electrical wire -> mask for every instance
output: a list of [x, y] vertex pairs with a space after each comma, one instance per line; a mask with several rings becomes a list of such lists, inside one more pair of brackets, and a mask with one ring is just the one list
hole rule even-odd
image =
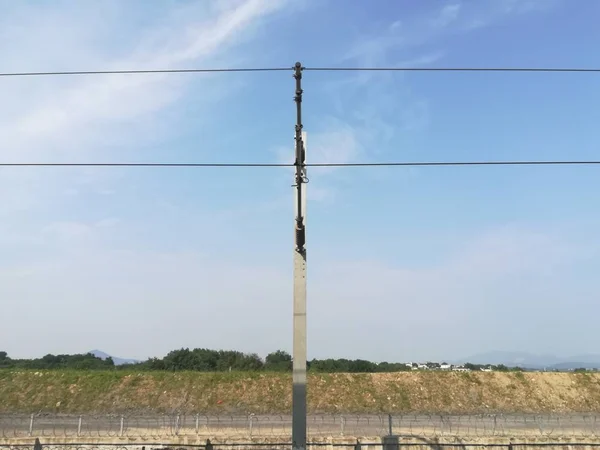
[[[538, 68], [516, 67], [511, 68], [505, 67], [432, 67], [303, 67], [304, 71], [338, 72], [343, 71], [402, 71], [425, 72], [555, 72], [578, 73], [600, 73], [600, 68], [560, 68], [542, 67]], [[0, 72], [0, 77], [57, 76], [80, 75], [103, 75], [126, 74], [165, 74], [188, 73], [215, 73], [238, 72], [259, 72], [292, 71], [294, 67], [260, 67], [256, 68], [200, 68], [178, 69], [102, 70], [76, 71]]]
[[446, 161], [398, 162], [384, 162], [362, 163], [320, 163], [306, 164], [307, 166], [320, 167], [374, 167], [397, 166], [487, 166], [506, 166], [517, 165], [521, 166], [542, 165], [596, 165], [600, 164], [600, 160], [570, 160], [538, 161], [532, 160], [530, 161]]
[[427, 72], [560, 72], [583, 73], [600, 73], [600, 68], [560, 68], [542, 67], [538, 68], [516, 67], [512, 68], [504, 67], [491, 67], [487, 68], [467, 67], [378, 67], [314, 67], [315, 68], [307, 67], [303, 70], [310, 71], [404, 71]]
[[[564, 160], [542, 161], [530, 160], [532, 161], [437, 161], [403, 162], [388, 162], [326, 163], [308, 163], [303, 165], [307, 167], [416, 167], [439, 166], [539, 166], [554, 165], [558, 166], [569, 165], [600, 165], [600, 160]], [[170, 163], [87, 163], [24, 163], [0, 163], [0, 167], [159, 167], [166, 168], [170, 167], [207, 168], [256, 168], [295, 167], [295, 163]]]
[[203, 69], [199, 68], [181, 69], [156, 69], [124, 70], [101, 70], [79, 71], [59, 71], [37, 72], [0, 72], [0, 77], [14, 77], [37, 76], [52, 76], [75, 75], [100, 75], [123, 74], [164, 74], [187, 73], [212, 73], [235, 72], [260, 72], [289, 71], [293, 68], [285, 67], [271, 67], [269, 68], [211, 68]]

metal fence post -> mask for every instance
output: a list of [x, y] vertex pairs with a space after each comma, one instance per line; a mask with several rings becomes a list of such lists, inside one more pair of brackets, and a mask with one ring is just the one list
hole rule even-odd
[[393, 419], [391, 414], [388, 414], [388, 435], [391, 436], [393, 435]]
[[343, 436], [345, 432], [345, 430], [346, 418], [343, 416], [342, 415], [340, 419], [341, 435]]
[[206, 442], [205, 446], [205, 450], [215, 450], [213, 449], [213, 445], [210, 440], [210, 439], [207, 439]]
[[121, 416], [120, 423], [120, 435], [122, 438], [124, 431], [124, 416]]
[[199, 432], [199, 414], [196, 414], [195, 425], [195, 431], [197, 435]]
[[180, 417], [179, 413], [176, 417], [175, 426], [175, 434], [176, 436], [179, 435], [180, 421]]
[[81, 436], [82, 420], [82, 416], [80, 415], [78, 419], [78, 423], [77, 436], [79, 437]]
[[29, 428], [28, 433], [30, 437], [31, 437], [33, 433], [34, 423], [34, 414], [31, 414], [30, 419]]
[[249, 417], [249, 434], [251, 438], [253, 431], [253, 422], [254, 414], [250, 414]]
[[384, 436], [382, 440], [382, 444], [383, 450], [399, 450], [400, 447], [399, 440], [398, 436], [397, 436], [387, 435], [389, 436]]

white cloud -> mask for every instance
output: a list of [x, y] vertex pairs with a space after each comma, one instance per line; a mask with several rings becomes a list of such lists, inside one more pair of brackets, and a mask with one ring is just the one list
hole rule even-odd
[[459, 31], [472, 31], [487, 26], [504, 19], [525, 14], [545, 12], [556, 8], [563, 0], [498, 0], [500, 1], [485, 2], [478, 5], [470, 10], [468, 15], [465, 15], [465, 21], [460, 23]]
[[[440, 47], [444, 44], [442, 38], [451, 34], [469, 32], [510, 16], [545, 11], [555, 8], [562, 0], [491, 0], [478, 2], [449, 2], [437, 9], [407, 19], [393, 20], [387, 28], [377, 29], [374, 33], [358, 37], [354, 46], [344, 54], [342, 61], [352, 61], [364, 66], [414, 66], [427, 65], [437, 61], [442, 55], [441, 51], [419, 50], [427, 45]], [[409, 58], [408, 63], [404, 54], [399, 58], [395, 55], [417, 50], [426, 52]], [[373, 77], [366, 74], [358, 74], [363, 82]], [[432, 54], [437, 56], [431, 59]]]
[[[4, 314], [14, 317], [25, 313], [35, 327], [5, 326], [0, 329], [0, 340], [11, 344], [5, 349], [16, 355], [32, 355], [30, 341], [43, 342], [44, 349], [36, 345], [36, 353], [59, 349], [66, 352], [86, 351], [101, 344], [122, 355], [137, 357], [160, 355], [182, 345], [240, 349], [264, 354], [278, 346], [289, 347], [291, 307], [291, 269], [287, 252], [280, 253], [269, 266], [233, 261], [216, 253], [195, 251], [181, 252], [118, 251], [105, 248], [99, 230], [87, 224], [60, 224], [54, 227], [67, 235], [92, 232], [92, 240], [70, 239], [61, 242], [64, 251], [43, 263], [14, 264], [0, 271], [0, 298], [35, 298], [35, 309], [24, 302], [9, 302], [4, 305]], [[575, 268], [580, 258], [570, 237], [514, 227], [506, 227], [462, 240], [458, 250], [436, 266], [421, 268], [358, 259], [341, 261], [331, 256], [312, 259], [309, 266], [310, 354], [314, 356], [343, 356], [398, 360], [422, 357], [451, 357], [458, 347], [464, 352], [476, 351], [482, 342], [494, 348], [509, 347], [527, 337], [527, 333], [562, 309], [570, 308], [570, 284], [554, 276], [557, 272], [567, 273]], [[537, 341], [550, 346], [563, 337], [551, 330], [539, 334]], [[543, 309], [544, 302], [552, 298], [554, 310]], [[411, 339], [419, 339], [419, 345], [411, 345]], [[129, 339], [132, 328], [137, 338]], [[542, 294], [538, 286], [547, 286]], [[94, 321], [80, 319], [94, 316]], [[167, 328], [168, 333], [156, 332]]]
[[54, 237], [60, 240], [70, 240], [88, 237], [92, 232], [92, 227], [88, 225], [76, 222], [57, 222], [46, 226], [42, 229], [42, 233], [49, 235], [50, 237]]
[[[3, 315], [26, 318], [32, 328], [42, 323], [35, 348], [15, 348], [13, 352], [24, 354], [66, 351], [87, 351], [85, 342], [101, 343], [113, 339], [107, 329], [117, 325], [116, 336], [129, 341], [132, 323], [151, 335], [168, 320], [173, 326], [181, 312], [164, 304], [175, 298], [199, 298], [203, 304], [195, 309], [195, 327], [211, 300], [205, 298], [202, 277], [226, 284], [237, 277], [244, 286], [269, 277], [257, 269], [236, 268], [227, 261], [215, 266], [200, 255], [165, 254], [155, 255], [118, 250], [118, 239], [124, 238], [114, 230], [122, 225], [120, 217], [104, 216], [101, 207], [87, 205], [66, 215], [61, 209], [63, 200], [81, 197], [82, 204], [90, 193], [107, 195], [125, 192], [132, 184], [120, 171], [37, 168], [0, 169], [0, 298], [8, 300]], [[138, 23], [122, 2], [55, 5], [51, 8], [10, 2], [0, 18], [0, 52], [3, 56], [3, 71], [34, 71], [233, 66], [237, 46], [249, 42], [261, 21], [287, 5], [287, 1], [253, 0], [195, 2], [179, 7], [142, 29], [131, 24]], [[0, 85], [3, 107], [0, 113], [1, 161], [6, 162], [117, 161], [139, 156], [147, 144], [156, 144], [167, 133], [172, 132], [164, 112], [182, 99], [190, 84], [203, 87], [202, 109], [196, 109], [199, 118], [214, 102], [234, 93], [239, 84], [228, 82], [226, 90], [215, 76], [114, 75], [98, 76], [2, 78]], [[179, 334], [179, 343], [190, 338], [184, 328], [170, 326]], [[152, 349], [152, 343], [131, 351], [146, 356]], [[23, 326], [2, 329], [2, 341]], [[150, 285], [148, 279], [164, 280], [166, 284]], [[168, 285], [182, 281], [186, 279], [186, 286]], [[75, 344], [85, 335], [83, 348]], [[228, 315], [219, 312], [225, 323]], [[157, 342], [158, 353], [165, 349]], [[118, 200], [106, 197], [105, 202]]]
[[115, 226], [119, 224], [120, 220], [116, 218], [105, 218], [95, 223], [96, 228], [97, 227], [104, 228], [110, 228]]
[[501, 0], [498, 2], [502, 11], [507, 14], [515, 13], [518, 14], [522, 14], [532, 12], [549, 10], [556, 7], [563, 0]]
[[[3, 143], [0, 158], [6, 162], [49, 161], [67, 161], [71, 162], [119, 158], [120, 150], [127, 145], [140, 147], [157, 138], [157, 133], [167, 132], [155, 116], [181, 97], [190, 78], [183, 76], [152, 75], [124, 75], [3, 79], [0, 88], [5, 113], [0, 116], [0, 133]], [[224, 62], [228, 51], [246, 40], [256, 22], [282, 8], [287, 3], [282, 1], [246, 0], [222, 3], [216, 9], [206, 8], [206, 2], [186, 6], [168, 16], [160, 29], [150, 29], [121, 43], [121, 48], [130, 48], [128, 55], [116, 47], [118, 53], [114, 57], [105, 49], [100, 50], [93, 45], [94, 32], [106, 37], [111, 27], [102, 18], [114, 18], [117, 10], [127, 8], [119, 3], [97, 4], [75, 9], [57, 8], [51, 13], [31, 7], [12, 7], [2, 19], [9, 25], [0, 44], [7, 70], [52, 70], [69, 65], [68, 69], [120, 69], [171, 68], [183, 65], [209, 65], [214, 58]], [[45, 172], [14, 168], [0, 179], [0, 198], [4, 212], [24, 210], [39, 202], [48, 201], [48, 190], [67, 190], [74, 179]], [[207, 75], [201, 79], [210, 89], [206, 96], [206, 107], [216, 94], [225, 94], [215, 83], [214, 77]], [[37, 184], [44, 184], [46, 193], [40, 197]], [[102, 186], [99, 190], [110, 191], [110, 187]], [[42, 44], [48, 50], [39, 52]]]
[[[181, 78], [165, 76], [161, 74], [131, 76], [118, 75], [72, 78], [73, 82], [53, 90], [42, 103], [33, 98], [25, 113], [2, 123], [2, 129], [14, 150], [6, 156], [14, 156], [16, 152], [15, 145], [20, 150], [41, 144], [45, 146], [54, 139], [61, 143], [78, 139], [73, 136], [89, 133], [102, 122], [118, 123], [156, 112], [181, 96], [183, 87]], [[170, 29], [170, 40], [149, 48], [144, 42], [138, 45], [143, 51], [133, 51], [131, 55], [112, 60], [106, 59], [100, 62], [102, 68], [111, 69], [123, 68], [130, 69], [162, 68], [169, 69], [181, 64], [202, 62], [224, 51], [242, 37], [241, 33], [253, 22], [283, 6], [284, 2], [267, 2], [263, 0], [248, 0], [244, 2], [231, 3], [229, 8], [223, 8], [217, 17], [205, 17], [197, 21], [192, 15], [182, 30]], [[27, 53], [34, 49], [24, 48]]]
[[[327, 261], [318, 266], [318, 281], [312, 277], [311, 325], [315, 347], [325, 336], [321, 327], [330, 327], [329, 336], [341, 336], [328, 339], [328, 347], [337, 349], [336, 355], [355, 357], [376, 355], [382, 359], [442, 358], [459, 357], [457, 351], [467, 354], [482, 348], [517, 348], [524, 345], [553, 353], [553, 346], [563, 347], [562, 337], [545, 325], [555, 320], [556, 314], [568, 314], [572, 306], [573, 289], [579, 282], [571, 278], [584, 260], [571, 236], [547, 234], [540, 231], [510, 227], [493, 230], [461, 241], [458, 251], [435, 266], [423, 268], [405, 267], [374, 261]], [[587, 303], [599, 292], [588, 279], [586, 295], [578, 291], [578, 302]], [[369, 333], [368, 343], [361, 342], [363, 332]], [[593, 331], [583, 333], [592, 341]], [[530, 340], [534, 332], [535, 342]]]
[[[317, 163], [325, 164], [336, 163], [350, 163], [359, 161], [363, 155], [363, 145], [359, 139], [359, 131], [349, 124], [334, 117], [325, 117], [319, 120], [318, 127], [313, 131], [308, 132], [306, 145], [307, 151], [307, 162], [312, 164]], [[339, 167], [325, 167], [309, 167], [307, 172], [310, 182], [308, 194], [312, 201], [330, 203], [336, 199], [336, 189], [331, 182], [330, 174], [339, 173]], [[275, 148], [273, 152], [277, 161], [281, 163], [292, 164], [295, 158], [293, 150], [288, 148]], [[290, 180], [295, 169], [291, 168], [285, 171]]]
[[[259, 252], [235, 262], [226, 256], [233, 244], [214, 231], [221, 226], [246, 230], [253, 225], [248, 217], [268, 216], [268, 220], [279, 220], [275, 212], [291, 206], [291, 192], [258, 205], [250, 202], [235, 210], [209, 213], [188, 225], [190, 240], [197, 239], [185, 253], [170, 249], [168, 240], [181, 229], [167, 226], [160, 230], [166, 251], [114, 250], [115, 231], [129, 225], [112, 211], [86, 211], [86, 219], [66, 217], [54, 211], [62, 196], [80, 196], [93, 191], [109, 202], [127, 187], [114, 188], [119, 172], [79, 171], [0, 170], [0, 248], [0, 298], [35, 299], [35, 307], [22, 301], [7, 303], [3, 314], [27, 317], [35, 327], [1, 327], [0, 340], [13, 343], [10, 352], [29, 355], [32, 328], [49, 351], [85, 351], [102, 343], [120, 355], [140, 357], [158, 355], [182, 344], [265, 352], [273, 349], [273, 334], [287, 340], [291, 312], [289, 256], [278, 248], [269, 266], [258, 264]], [[508, 307], [518, 308], [537, 295], [522, 277], [547, 277], [576, 260], [577, 253], [565, 236], [548, 236], [528, 230], [505, 229], [464, 241], [463, 248], [442, 264], [424, 269], [362, 260], [338, 261], [329, 257], [310, 263], [311, 340], [328, 340], [327, 353], [340, 354], [352, 350], [354, 356], [397, 358], [412, 356], [410, 339], [423, 339], [419, 347], [450, 351], [459, 344], [468, 350], [474, 335], [465, 328], [473, 326], [477, 336], [488, 331], [487, 323], [472, 323], [486, 316], [486, 307], [506, 320]], [[152, 142], [169, 128], [156, 117], [184, 97], [190, 77], [152, 75], [23, 80], [0, 83], [0, 91], [9, 107], [0, 112], [0, 134], [5, 144], [0, 154], [3, 160], [47, 159], [80, 160], [122, 158], [127, 144]], [[20, 59], [34, 70], [49, 68], [130, 68], [199, 66], [243, 57], [231, 52], [267, 17], [285, 4], [269, 0], [228, 1], [191, 3], [166, 16], [159, 27], [129, 38], [117, 54], [93, 44], [97, 32], [105, 39], [111, 32], [105, 18], [117, 18], [121, 3], [115, 1], [97, 14], [78, 9], [86, 21], [71, 13], [59, 22], [29, 9], [4, 20], [8, 23], [24, 23], [23, 27], [0, 28], [7, 38], [0, 39], [0, 50], [8, 54], [9, 66], [19, 70]], [[352, 101], [351, 109], [342, 105], [340, 116], [328, 116], [308, 127], [308, 162], [353, 162], [373, 158], [382, 143], [392, 141], [396, 134], [422, 130], [428, 122], [428, 101], [415, 96], [398, 78], [384, 78], [376, 85], [364, 77], [334, 82]], [[399, 22], [348, 54], [365, 64], [403, 61], [404, 65], [427, 65], [437, 61], [445, 54], [437, 49], [393, 58], [392, 49], [412, 49], [424, 42], [435, 43], [436, 33], [466, 24], [476, 16], [451, 3], [419, 22], [420, 26], [437, 17], [437, 31]], [[309, 169], [309, 198], [332, 203], [338, 194], [333, 183], [344, 175], [333, 169]], [[208, 104], [226, 94], [214, 77], [202, 76]], [[158, 197], [148, 208], [157, 208], [166, 216], [184, 215], [185, 208]], [[27, 33], [35, 26], [43, 29], [47, 48], [57, 51], [39, 52], [40, 42]], [[437, 334], [425, 332], [431, 327], [449, 328], [445, 342], [435, 343]], [[547, 279], [556, 296], [567, 296], [569, 287]], [[499, 342], [500, 332], [494, 331], [477, 339]], [[50, 218], [30, 217], [36, 205]], [[289, 147], [279, 157], [290, 163], [293, 150]], [[129, 339], [132, 327], [140, 339]], [[211, 236], [199, 245], [199, 235]], [[142, 225], [132, 235], [147, 231]], [[170, 332], [156, 334], [163, 326]]]
[[462, 4], [458, 3], [451, 3], [453, 4], [448, 4], [442, 7], [437, 17], [433, 18], [431, 22], [434, 27], [443, 28], [447, 27], [458, 19]]
[[[358, 155], [362, 161], [384, 160], [388, 159], [403, 160], [403, 154], [394, 149], [394, 154], [390, 156], [385, 154], [395, 142], [427, 129], [430, 119], [430, 106], [427, 98], [413, 91], [404, 73], [374, 72], [358, 72], [348, 76], [336, 77], [325, 83], [323, 90], [333, 101], [336, 113], [329, 113], [351, 129], [353, 133], [344, 135], [356, 144], [344, 147], [350, 149], [349, 155], [331, 153], [337, 146], [328, 144], [321, 147], [328, 150], [326, 155], [317, 148], [317, 156], [312, 152], [312, 161], [324, 157], [329, 160], [336, 159], [354, 161]], [[540, 1], [512, 0], [497, 2], [493, 1], [483, 2], [444, 2], [439, 6], [432, 6], [424, 13], [396, 20], [391, 17], [389, 27], [379, 27], [373, 32], [360, 35], [340, 59], [340, 63], [362, 67], [422, 67], [431, 65], [441, 60], [449, 51], [445, 46], [445, 38], [460, 33], [474, 32], [474, 25], [483, 26], [513, 15], [533, 12], [552, 7], [541, 8]], [[332, 136], [341, 141], [340, 131], [345, 134], [344, 126], [331, 126]], [[323, 139], [331, 137], [324, 134]]]
[[[315, 133], [310, 135], [310, 147], [307, 146], [307, 153], [310, 152], [310, 158], [312, 163], [344, 163], [356, 161], [361, 152], [361, 147], [354, 130], [351, 126], [347, 124], [334, 119], [325, 120], [326, 124], [322, 124], [323, 131]], [[323, 171], [330, 170], [333, 168], [318, 168]]]

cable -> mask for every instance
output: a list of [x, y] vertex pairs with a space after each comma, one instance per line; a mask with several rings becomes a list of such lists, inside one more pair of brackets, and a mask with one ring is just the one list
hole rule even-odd
[[511, 68], [493, 67], [487, 68], [465, 67], [432, 67], [367, 67], [363, 68], [359, 67], [307, 67], [303, 70], [310, 71], [408, 71], [431, 72], [562, 72], [583, 73], [587, 72], [592, 73], [596, 73], [600, 72], [600, 68], [532, 68], [520, 67]]
[[578, 161], [572, 160], [557, 160], [555, 161], [453, 161], [445, 162], [441, 161], [423, 162], [385, 162], [363, 163], [320, 163], [306, 164], [307, 166], [320, 167], [374, 167], [397, 166], [489, 166], [496, 165], [500, 166], [521, 165], [594, 165], [600, 164], [600, 160], [582, 160]]
[[[307, 167], [369, 167], [428, 166], [523, 166], [546, 165], [600, 165], [600, 160], [569, 160], [537, 161], [461, 161], [401, 162], [346, 163], [308, 163], [304, 165]], [[192, 168], [197, 167], [252, 168], [283, 167], [295, 167], [294, 163], [0, 163], [0, 167], [187, 167]]]
[[[261, 72], [284, 71], [292, 71], [294, 67], [265, 67], [263, 68], [211, 68], [204, 69], [200, 68], [180, 69], [112, 70], [66, 71], [28, 72], [0, 72], [0, 77], [48, 76], [85, 75], [135, 74], [164, 74], [187, 73], [213, 73], [236, 72]], [[596, 73], [600, 72], [600, 68], [525, 68], [521, 67], [509, 68], [495, 67], [487, 68], [465, 67], [439, 67], [435, 68], [421, 67], [304, 67], [303, 70], [308, 71], [321, 71], [325, 72], [342, 71], [408, 71], [431, 72], [556, 72], [579, 73]]]
[[121, 74], [160, 74], [189, 73], [209, 73], [232, 72], [259, 72], [282, 71], [292, 71], [291, 67], [274, 67], [270, 68], [226, 68], [204, 69], [164, 69], [130, 70], [105, 70], [83, 71], [63, 71], [41, 72], [0, 72], [0, 77], [40, 76], [52, 76], [75, 75], [98, 75]]
[[0, 163], [0, 167], [81, 167], [247, 167], [293, 167], [295, 164], [277, 163]]

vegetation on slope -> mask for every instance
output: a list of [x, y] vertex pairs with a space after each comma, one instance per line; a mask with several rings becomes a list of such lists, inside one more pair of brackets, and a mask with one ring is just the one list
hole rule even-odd
[[[202, 413], [213, 414], [228, 413], [287, 414], [291, 409], [291, 376], [287, 373], [239, 372], [209, 373], [190, 372], [61, 371], [36, 371], [2, 369], [0, 373], [0, 413], [33, 412], [97, 414], [111, 413], [140, 414], [171, 413]], [[309, 379], [309, 409], [311, 413], [394, 413], [417, 412], [446, 413], [517, 412], [560, 413], [596, 411], [600, 409], [600, 375], [572, 373], [473, 372], [469, 373], [441, 372], [400, 372], [369, 374], [310, 374]]]

